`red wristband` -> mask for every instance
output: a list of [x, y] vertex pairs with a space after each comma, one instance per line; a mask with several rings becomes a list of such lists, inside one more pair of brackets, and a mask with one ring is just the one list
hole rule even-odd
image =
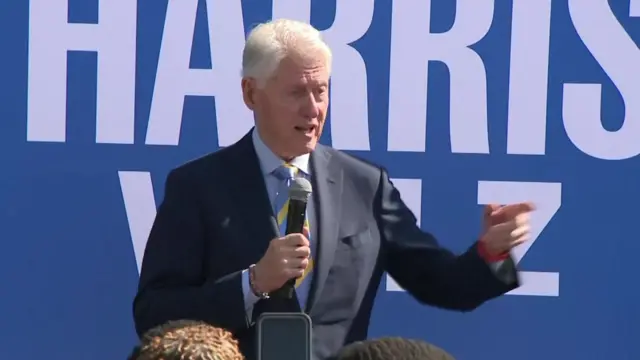
[[502, 261], [508, 258], [509, 257], [509, 253], [508, 251], [497, 255], [492, 255], [488, 253], [485, 243], [483, 241], [479, 241], [477, 246], [478, 252], [481, 258], [482, 258], [487, 262], [492, 263]]

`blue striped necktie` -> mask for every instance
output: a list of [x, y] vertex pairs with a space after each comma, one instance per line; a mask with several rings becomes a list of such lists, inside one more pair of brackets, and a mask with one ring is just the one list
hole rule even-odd
[[[280, 181], [275, 199], [274, 210], [274, 214], [276, 214], [281, 236], [285, 236], [286, 232], [287, 220], [289, 189], [292, 180], [298, 176], [303, 176], [295, 166], [285, 163], [272, 172], [276, 178]], [[301, 308], [305, 307], [311, 281], [311, 276], [309, 276], [314, 267], [314, 262], [311, 256], [308, 265], [302, 277], [298, 278], [296, 282], [296, 292]], [[308, 231], [310, 244], [313, 244], [311, 237], [311, 231], [307, 212], [305, 219], [305, 226]], [[311, 246], [313, 256], [313, 246]]]

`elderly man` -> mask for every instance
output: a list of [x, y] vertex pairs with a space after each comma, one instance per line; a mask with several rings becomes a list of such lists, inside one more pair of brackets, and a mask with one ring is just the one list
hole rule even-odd
[[[248, 37], [243, 54], [242, 87], [244, 101], [255, 117], [255, 128], [233, 145], [188, 163], [170, 172], [166, 184], [165, 197], [159, 208], [146, 248], [134, 310], [137, 332], [141, 332], [172, 319], [197, 319], [228, 329], [237, 337], [247, 359], [256, 357], [254, 321], [264, 311], [304, 311], [312, 318], [314, 355], [316, 359], [330, 359], [346, 344], [366, 338], [371, 309], [382, 275], [385, 270], [419, 302], [447, 309], [468, 311], [518, 286], [516, 271], [508, 250], [527, 240], [529, 233], [528, 217], [534, 206], [528, 203], [485, 207], [484, 230], [466, 252], [458, 256], [439, 246], [434, 237], [417, 227], [415, 218], [382, 168], [318, 143], [325, 122], [329, 101], [329, 83], [332, 55], [318, 31], [307, 24], [289, 20], [276, 20], [256, 27]], [[304, 234], [285, 234], [287, 188], [294, 177], [306, 177], [313, 185], [313, 195], [308, 207], [308, 224]], [[288, 299], [269, 295], [295, 277], [296, 283], [295, 297]]]

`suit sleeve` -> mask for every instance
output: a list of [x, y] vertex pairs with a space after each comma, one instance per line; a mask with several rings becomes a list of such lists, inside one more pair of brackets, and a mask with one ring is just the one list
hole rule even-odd
[[518, 283], [516, 268], [511, 258], [504, 260], [498, 272], [480, 257], [476, 242], [463, 254], [458, 256], [439, 245], [437, 241], [431, 234], [423, 232], [417, 225], [416, 218], [401, 199], [398, 191], [390, 181], [386, 172], [382, 170], [374, 208], [379, 229], [386, 248], [386, 270], [402, 288], [406, 290], [420, 302], [443, 308], [464, 311], [471, 311], [488, 300], [499, 296], [517, 287]]
[[146, 247], [140, 277], [138, 292], [134, 302], [134, 317], [137, 334], [141, 335], [151, 328], [172, 320], [186, 319], [203, 321], [236, 332], [247, 327], [241, 276], [241, 270], [216, 279], [206, 277], [204, 267], [205, 242], [206, 236], [202, 209], [198, 200], [197, 188], [189, 177], [175, 169], [167, 178], [164, 199], [159, 207]]

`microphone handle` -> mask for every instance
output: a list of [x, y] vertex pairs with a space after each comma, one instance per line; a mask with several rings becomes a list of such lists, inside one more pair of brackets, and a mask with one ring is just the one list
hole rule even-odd
[[[303, 231], [306, 215], [307, 202], [290, 198], [288, 208], [287, 219], [286, 234], [298, 233], [302, 233]], [[296, 278], [292, 278], [282, 287], [283, 295], [290, 300], [294, 295]]]

